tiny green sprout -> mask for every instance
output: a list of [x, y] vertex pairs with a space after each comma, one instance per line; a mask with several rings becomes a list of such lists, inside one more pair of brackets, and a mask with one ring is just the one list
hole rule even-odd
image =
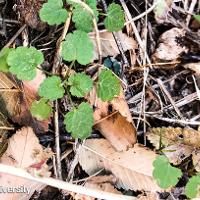
[[104, 101], [110, 101], [114, 99], [114, 97], [119, 95], [120, 93], [120, 82], [117, 77], [113, 74], [111, 70], [103, 69], [100, 73], [98, 77], [97, 88], [97, 94], [100, 99]]
[[39, 12], [40, 19], [44, 22], [46, 22], [50, 25], [58, 25], [66, 21], [68, 14], [67, 10], [63, 8], [63, 1], [61, 0], [48, 0], [48, 2], [43, 4], [43, 5]]
[[37, 119], [40, 120], [44, 120], [49, 118], [52, 112], [52, 108], [47, 101], [48, 100], [46, 100], [42, 98], [43, 99], [41, 99], [38, 101], [34, 101], [31, 106], [30, 111], [33, 116]]
[[41, 64], [43, 63], [44, 59], [43, 54], [35, 48], [33, 47], [27, 48], [29, 47], [19, 47], [10, 51], [7, 57], [7, 62], [9, 66], [10, 66], [9, 71], [17, 76], [18, 79], [23, 80], [32, 80], [35, 78], [36, 74], [36, 67]]
[[121, 6], [117, 4], [113, 3], [109, 5], [108, 8], [107, 16], [104, 21], [105, 26], [108, 31], [113, 32], [121, 30], [123, 28], [125, 21], [125, 15], [121, 8]]
[[69, 132], [71, 132], [73, 138], [79, 138], [83, 140], [90, 136], [92, 131], [92, 127], [94, 123], [93, 115], [93, 111], [90, 105], [91, 104], [85, 103], [84, 102], [80, 104], [77, 109], [75, 109], [72, 111], [68, 112], [65, 116], [64, 124], [66, 125], [66, 130]]
[[48, 100], [56, 100], [63, 97], [65, 92], [64, 88], [62, 84], [61, 78], [57, 76], [53, 76], [46, 78], [41, 84], [39, 87], [39, 91], [38, 92], [41, 97], [43, 97]]

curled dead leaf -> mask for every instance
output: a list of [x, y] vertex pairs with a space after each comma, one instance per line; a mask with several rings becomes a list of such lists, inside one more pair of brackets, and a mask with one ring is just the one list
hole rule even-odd
[[121, 87], [121, 91], [120, 95], [110, 102], [104, 102], [100, 100], [97, 96], [96, 92], [96, 88], [93, 88], [88, 97], [88, 100], [91, 105], [95, 108], [94, 113], [95, 126], [94, 127], [95, 129], [100, 131], [103, 136], [110, 141], [110, 142], [118, 151], [122, 151], [126, 150], [131, 147], [135, 144], [137, 139], [135, 126], [130, 113], [129, 108], [125, 99], [122, 88]]

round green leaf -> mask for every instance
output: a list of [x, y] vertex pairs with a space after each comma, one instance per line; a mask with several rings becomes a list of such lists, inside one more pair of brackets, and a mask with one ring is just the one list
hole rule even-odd
[[32, 115], [38, 119], [38, 120], [42, 120], [47, 119], [50, 117], [52, 111], [52, 107], [47, 103], [47, 100], [43, 99], [38, 100], [40, 101], [34, 101], [31, 106], [30, 110]]
[[108, 9], [107, 16], [104, 21], [105, 26], [108, 31], [112, 32], [121, 30], [123, 28], [125, 21], [125, 15], [121, 8], [121, 6], [117, 4], [113, 3], [109, 5]]
[[63, 89], [62, 83], [60, 77], [56, 76], [51, 76], [53, 77], [49, 77], [44, 80], [41, 84], [39, 88], [39, 90], [38, 92], [40, 96], [46, 98], [44, 99], [52, 100], [56, 100], [63, 97], [65, 92], [64, 87]]
[[112, 73], [112, 71], [104, 69], [104, 70], [101, 71], [98, 77], [97, 90], [97, 94], [99, 98], [104, 101], [109, 101], [113, 100], [114, 97], [119, 95], [120, 93], [120, 83], [116, 76]]
[[67, 10], [63, 8], [63, 1], [61, 0], [48, 0], [48, 2], [43, 4], [42, 8], [40, 9], [39, 14], [40, 17], [43, 22], [47, 22], [50, 25], [58, 25], [66, 21], [68, 14]]
[[84, 139], [90, 136], [92, 131], [92, 127], [94, 123], [93, 115], [93, 111], [89, 104], [87, 103], [81, 103], [78, 108], [79, 109], [75, 109], [72, 111], [67, 113], [65, 116], [64, 124], [66, 125], [66, 130], [69, 132], [71, 132], [73, 138], [79, 138], [83, 140]]
[[72, 61], [77, 60], [80, 64], [85, 65], [91, 62], [93, 58], [93, 44], [89, 37], [85, 32], [78, 30], [71, 33], [67, 34], [65, 41], [62, 42], [62, 56], [65, 61]]
[[153, 163], [154, 168], [153, 172], [153, 176], [157, 182], [160, 187], [164, 189], [166, 189], [172, 186], [174, 186], [178, 183], [179, 179], [182, 175], [182, 173], [180, 169], [176, 168], [171, 166], [167, 157], [163, 156], [157, 156]]
[[42, 64], [42, 63], [44, 60], [43, 54], [35, 48], [33, 47], [27, 48], [29, 47], [18, 47], [18, 48], [13, 50], [8, 54], [7, 61], [8, 65], [10, 66], [9, 71], [17, 76], [17, 78], [18, 78], [22, 80], [33, 80], [36, 75], [36, 69], [37, 65]]
[[185, 193], [187, 196], [187, 197], [191, 198], [195, 198], [197, 195], [199, 191], [200, 181], [200, 174], [197, 175], [192, 177], [191, 177], [186, 185], [185, 189]]
[[68, 80], [68, 84], [72, 87], [70, 87], [70, 92], [73, 96], [82, 97], [83, 97], [92, 89], [93, 83], [92, 79], [87, 75], [84, 73], [77, 73], [75, 74], [70, 76]]

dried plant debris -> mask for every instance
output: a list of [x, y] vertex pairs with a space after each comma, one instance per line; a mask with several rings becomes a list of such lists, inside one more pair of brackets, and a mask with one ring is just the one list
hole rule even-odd
[[116, 97], [110, 102], [105, 102], [98, 98], [96, 92], [96, 88], [94, 87], [87, 98], [90, 104], [95, 108], [94, 110], [94, 116], [95, 124], [94, 128], [100, 131], [103, 136], [110, 141], [113, 146], [114, 147], [119, 151], [124, 151], [131, 147], [135, 144], [137, 139], [136, 136], [136, 131], [126, 100], [125, 102], [125, 97], [122, 88], [121, 89], [120, 95]]
[[117, 152], [110, 144], [107, 140], [103, 139], [87, 139], [80, 149], [78, 153], [80, 163], [83, 169], [90, 175], [94, 174], [94, 173], [103, 168], [112, 173], [117, 179], [117, 186], [126, 189], [151, 191], [152, 192], [159, 191], [161, 190], [154, 181], [152, 176], [153, 168], [153, 164], [152, 164], [156, 157], [156, 155], [154, 152], [143, 146], [137, 145], [127, 151], [123, 152]]
[[[113, 56], [117, 56], [119, 53], [120, 55], [119, 49], [113, 36], [112, 33], [105, 30], [102, 30], [100, 33], [100, 39], [102, 51], [102, 57]], [[138, 48], [138, 46], [136, 42], [133, 38], [129, 37], [125, 34], [120, 31], [118, 33], [119, 40], [121, 41], [122, 47], [124, 51], [130, 50], [134, 50]], [[98, 51], [98, 47], [96, 41], [96, 36], [94, 32], [90, 33], [89, 34], [89, 35], [93, 42], [95, 50], [94, 56], [94, 60], [98, 60], [99, 56]]]
[[199, 131], [192, 129], [184, 128], [176, 127], [178, 128], [168, 127], [163, 127], [161, 128], [150, 128], [147, 134], [147, 137], [154, 146], [158, 149], [162, 146], [167, 146], [175, 144], [182, 144], [187, 145], [193, 147], [199, 148], [200, 146], [200, 131]]
[[18, 14], [21, 21], [26, 23], [29, 26], [34, 29], [41, 30], [43, 30], [45, 27], [46, 26], [45, 23], [40, 20], [39, 15], [39, 10], [41, 9], [42, 5], [42, 4], [46, 2], [46, 0], [15, 0], [17, 7]]
[[160, 37], [158, 41], [158, 47], [155, 51], [152, 58], [155, 62], [164, 61], [174, 61], [179, 58], [181, 54], [188, 51], [188, 48], [181, 43], [182, 39], [185, 35], [185, 29], [173, 28], [163, 33]]
[[[8, 142], [8, 147], [6, 151], [3, 155], [0, 160], [1, 164], [10, 165], [20, 168], [26, 169], [28, 171], [34, 174], [39, 174], [43, 176], [49, 177], [51, 173], [49, 171], [46, 161], [52, 156], [52, 152], [48, 149], [44, 149], [39, 143], [39, 141], [32, 129], [33, 128], [27, 127], [23, 127], [22, 129], [16, 132], [16, 134], [11, 137]], [[27, 179], [15, 177], [7, 174], [1, 174], [0, 178], [1, 186], [4, 187], [19, 187], [23, 186], [29, 189], [29, 191], [18, 193], [1, 193], [1, 199], [11, 199], [15, 200], [20, 199], [29, 199], [36, 189], [40, 190], [43, 188], [43, 184], [27, 180]]]

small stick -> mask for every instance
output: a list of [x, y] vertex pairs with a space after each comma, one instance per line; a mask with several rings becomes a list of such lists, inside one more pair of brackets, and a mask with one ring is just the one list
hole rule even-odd
[[65, 190], [88, 196], [90, 196], [96, 198], [108, 200], [136, 200], [137, 198], [131, 196], [114, 194], [114, 193], [105, 192], [100, 190], [89, 188], [74, 184], [51, 178], [41, 177], [36, 177], [30, 174], [24, 170], [19, 168], [2, 164], [0, 164], [0, 173], [2, 173], [9, 174], [14, 176], [23, 178], [40, 183], [51, 186], [56, 188]]
[[16, 129], [12, 127], [0, 126], [0, 130], [14, 130]]
[[24, 24], [15, 34], [10, 40], [3, 48], [10, 47], [10, 46], [21, 33], [26, 27], [26, 24]]

